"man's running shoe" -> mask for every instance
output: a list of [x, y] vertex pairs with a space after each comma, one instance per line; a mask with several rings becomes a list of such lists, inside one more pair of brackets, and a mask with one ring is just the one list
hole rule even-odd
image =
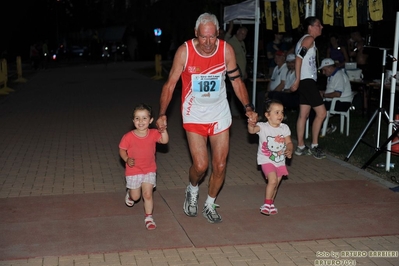
[[218, 223], [222, 222], [222, 220], [221, 216], [217, 213], [216, 208], [220, 206], [216, 204], [213, 204], [205, 203], [203, 211], [203, 216], [211, 223]]
[[310, 150], [314, 158], [319, 159], [327, 158], [325, 154], [320, 147], [316, 146], [318, 147], [311, 148]]
[[295, 154], [299, 156], [304, 155], [310, 155], [312, 154], [309, 148], [310, 147], [305, 146], [305, 147], [301, 149], [302, 148], [297, 147], [295, 151]]
[[199, 196], [198, 192], [192, 192], [187, 186], [185, 193], [185, 199], [183, 207], [184, 213], [188, 216], [193, 217], [197, 216], [198, 208], [198, 200]]

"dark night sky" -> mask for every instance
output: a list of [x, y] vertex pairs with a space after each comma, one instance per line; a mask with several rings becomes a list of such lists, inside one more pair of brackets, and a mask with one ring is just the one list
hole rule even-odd
[[0, 51], [8, 50], [9, 53], [15, 53], [18, 51], [22, 52], [24, 50], [29, 51], [29, 43], [37, 38], [45, 38], [45, 36], [54, 29], [54, 23], [49, 22], [50, 15], [43, 11], [47, 10], [46, 1], [41, 0], [39, 1], [15, 0], [13, 1], [7, 1], [5, 12], [9, 18], [7, 21], [6, 27], [4, 33], [5, 38], [0, 38]]
[[[111, 24], [127, 25], [133, 22], [141, 21], [138, 25], [147, 33], [151, 31], [154, 27], [162, 26], [165, 34], [165, 38], [171, 38], [170, 36], [178, 36], [178, 43], [183, 41], [187, 38], [192, 37], [195, 20], [200, 13], [207, 11], [211, 11], [219, 17], [221, 16], [220, 10], [223, 5], [232, 2], [241, 2], [243, 1], [225, 0], [160, 0], [154, 6], [150, 6], [148, 0], [133, 0], [136, 6], [129, 12], [136, 15], [127, 15], [124, 17], [117, 14], [109, 14], [110, 17], [108, 21], [102, 21], [101, 3], [94, 7], [90, 5], [90, 12], [85, 3], [94, 3], [94, 0], [61, 0], [61, 3], [56, 0], [13, 0], [11, 1], [3, 1], [5, 6], [3, 13], [8, 19], [3, 23], [2, 36], [0, 39], [0, 53], [6, 50], [10, 56], [20, 55], [27, 56], [29, 52], [29, 45], [34, 42], [49, 39], [50, 45], [56, 43], [57, 21], [57, 13], [56, 4], [63, 5], [65, 1], [70, 1], [74, 3], [72, 10], [74, 17], [69, 17], [64, 13], [65, 6], [59, 9], [64, 12], [58, 11], [58, 32], [62, 35], [63, 30], [78, 31], [88, 25], [94, 27], [106, 26], [105, 24]], [[392, 39], [393, 36], [383, 35], [387, 32], [391, 32], [395, 23], [396, 10], [398, 10], [399, 4], [399, 0], [383, 0], [391, 6], [386, 11], [383, 18], [389, 18], [389, 22], [378, 23], [378, 29], [376, 33], [380, 34], [379, 39]], [[121, 3], [125, 1], [115, 1], [115, 3]], [[66, 20], [69, 23], [61, 23]], [[263, 32], [260, 36], [267, 34]], [[170, 8], [173, 7], [179, 6], [179, 8]]]
[[[124, 14], [113, 12], [108, 12], [104, 20], [104, 8], [102, 1], [88, 0], [15, 0], [11, 1], [6, 1], [4, 10], [7, 15], [8, 19], [4, 30], [2, 30], [4, 36], [0, 40], [0, 53], [6, 50], [10, 56], [20, 55], [27, 56], [29, 51], [30, 44], [48, 39], [50, 46], [56, 46], [56, 43], [61, 41], [64, 31], [74, 32], [78, 32], [82, 29], [91, 28], [102, 28], [107, 26], [124, 25], [128, 25], [132, 23], [137, 23], [138, 27], [142, 27], [142, 31], [151, 32], [154, 27], [164, 26], [165, 31], [163, 32], [168, 33], [166, 28], [170, 28], [174, 27], [173, 22], [179, 26], [175, 29], [181, 37], [189, 33], [183, 33], [181, 28], [189, 25], [190, 35], [197, 15], [207, 10], [200, 6], [207, 2], [215, 3], [224, 1], [210, 0], [162, 0], [151, 6], [148, 0], [132, 0], [132, 9]], [[69, 16], [65, 11], [65, 7], [70, 9], [74, 16]], [[116, 5], [123, 5], [124, 0], [115, 0]], [[171, 8], [171, 2], [179, 5], [179, 9]], [[73, 7], [67, 4], [68, 1], [73, 3]], [[194, 21], [189, 24], [186, 22], [190, 20]], [[91, 2], [90, 6], [84, 5]]]

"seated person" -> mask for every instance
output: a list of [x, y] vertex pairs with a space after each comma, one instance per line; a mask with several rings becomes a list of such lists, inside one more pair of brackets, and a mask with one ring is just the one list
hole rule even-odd
[[272, 75], [268, 84], [267, 89], [265, 93], [260, 92], [257, 96], [257, 106], [261, 107], [262, 108], [257, 111], [262, 114], [264, 113], [264, 104], [265, 100], [269, 98], [271, 99], [273, 98], [272, 94], [276, 92], [280, 92], [284, 89], [285, 85], [285, 81], [287, 74], [288, 69], [286, 64], [285, 61], [285, 55], [282, 51], [278, 51], [275, 53], [275, 57], [274, 59], [276, 63], [276, 65], [273, 71]]
[[[323, 59], [321, 66], [318, 68], [324, 72], [322, 73], [328, 77], [327, 81], [326, 90], [321, 92], [322, 97], [325, 99], [325, 103], [326, 111], [330, 109], [332, 98], [341, 97], [346, 97], [350, 96], [352, 92], [350, 83], [349, 78], [345, 72], [345, 70], [336, 67], [333, 60], [331, 58]], [[335, 108], [336, 111], [346, 111], [350, 108], [351, 104], [350, 102], [343, 102], [337, 101]]]
[[295, 75], [295, 55], [293, 54], [288, 54], [286, 60], [287, 69], [288, 69], [285, 80], [283, 89], [281, 92], [277, 92], [271, 93], [273, 94], [268, 97], [271, 98], [276, 99], [282, 102], [284, 107], [291, 110], [296, 109], [299, 107], [299, 95], [296, 90], [294, 93], [290, 89], [295, 80], [296, 76]]
[[[335, 62], [330, 58], [323, 59], [320, 67], [319, 68], [327, 78], [327, 83], [325, 91], [320, 91], [321, 95], [324, 99], [326, 110], [330, 110], [332, 98], [341, 97], [345, 97], [350, 96], [352, 92], [350, 83], [349, 78], [345, 72], [346, 71], [335, 66]], [[351, 102], [343, 102], [337, 101], [335, 107], [335, 111], [346, 111], [351, 107]], [[330, 125], [328, 129], [327, 128], [327, 133], [331, 133], [336, 130], [336, 126]], [[311, 120], [311, 117], [308, 118]]]
[[269, 67], [268, 74], [270, 77], [276, 65], [275, 59], [275, 55], [277, 51], [284, 52], [284, 53], [288, 50], [285, 43], [283, 38], [283, 34], [280, 32], [275, 32], [273, 41], [268, 42], [266, 46], [267, 57], [269, 64], [268, 62]]
[[276, 64], [276, 65], [273, 70], [268, 87], [267, 91], [270, 99], [272, 92], [282, 92], [285, 86], [285, 81], [287, 74], [288, 70], [285, 59], [286, 59], [284, 52], [278, 50], [275, 54], [274, 60]]

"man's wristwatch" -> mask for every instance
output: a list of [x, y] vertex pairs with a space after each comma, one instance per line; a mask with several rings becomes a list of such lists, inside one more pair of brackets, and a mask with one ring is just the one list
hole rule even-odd
[[251, 103], [249, 103], [244, 106], [244, 111], [247, 111], [247, 108], [251, 108], [253, 112], [254, 110], [255, 112], [255, 108], [253, 104]]

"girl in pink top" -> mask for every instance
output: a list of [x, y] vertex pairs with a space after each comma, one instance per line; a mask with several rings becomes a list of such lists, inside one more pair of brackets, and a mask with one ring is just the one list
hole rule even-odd
[[125, 198], [125, 202], [127, 206], [132, 207], [136, 201], [143, 197], [145, 214], [145, 225], [148, 230], [152, 230], [157, 228], [152, 216], [153, 208], [153, 189], [156, 185], [156, 162], [155, 158], [156, 148], [156, 143], [166, 144], [170, 140], [166, 129], [162, 133], [155, 129], [148, 128], [153, 121], [150, 105], [140, 104], [134, 108], [133, 115], [133, 122], [135, 129], [125, 134], [122, 138], [119, 145], [119, 154], [123, 161], [126, 162], [125, 172], [127, 192]]

